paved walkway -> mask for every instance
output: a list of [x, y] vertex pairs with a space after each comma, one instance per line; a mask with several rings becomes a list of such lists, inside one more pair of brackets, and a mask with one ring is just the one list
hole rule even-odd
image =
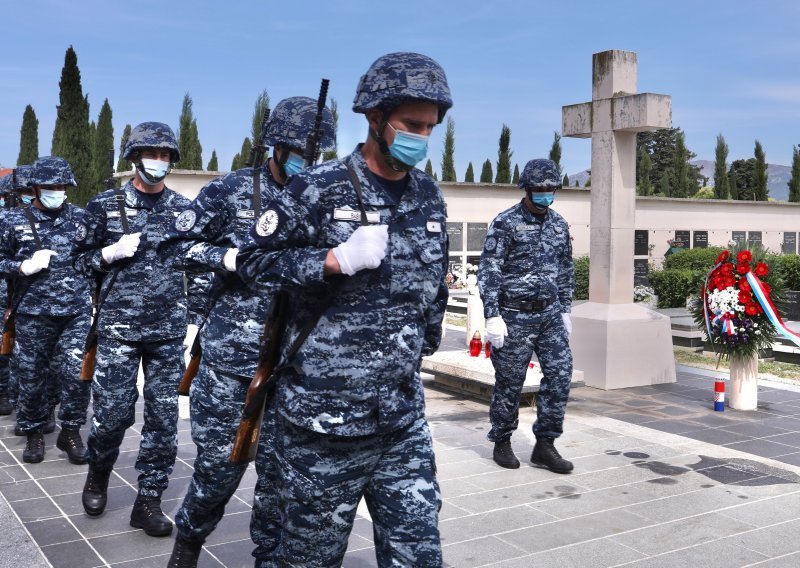
[[[427, 413], [433, 429], [443, 504], [440, 520], [445, 562], [449, 567], [612, 566], [800, 566], [800, 431], [800, 389], [760, 387], [758, 411], [713, 413], [713, 378], [708, 372], [680, 367], [678, 383], [605, 392], [586, 387], [572, 391], [564, 433], [557, 446], [575, 465], [575, 473], [561, 476], [533, 466], [527, 461], [532, 447], [533, 408], [525, 408], [512, 444], [523, 465], [519, 470], [502, 470], [491, 461], [491, 445], [487, 440], [487, 404], [435, 389], [427, 382]], [[111, 485], [108, 511], [99, 520], [84, 516], [79, 498], [87, 467], [70, 465], [54, 446], [56, 433], [48, 435], [46, 461], [32, 465], [20, 463], [25, 438], [14, 437], [12, 417], [0, 417], [0, 493], [14, 512], [9, 515], [0, 499], [0, 566], [90, 568], [95, 566], [164, 567], [174, 541], [149, 537], [127, 525], [138, 475], [133, 467], [141, 422], [141, 406], [136, 426], [129, 431]], [[248, 524], [254, 473], [251, 468], [202, 556], [201, 567], [252, 566]], [[175, 515], [190, 477], [195, 449], [189, 438], [189, 420], [181, 419], [179, 457], [163, 505], [168, 515]], [[353, 532], [344, 567], [375, 567], [371, 522], [363, 505]], [[446, 348], [458, 348], [458, 337], [449, 337]]]

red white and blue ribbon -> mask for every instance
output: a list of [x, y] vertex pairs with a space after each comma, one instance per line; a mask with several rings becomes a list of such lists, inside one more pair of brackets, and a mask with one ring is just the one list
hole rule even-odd
[[745, 274], [752, 290], [753, 294], [769, 320], [775, 328], [780, 333], [800, 348], [800, 335], [794, 332], [785, 325], [772, 301], [767, 293], [764, 289], [763, 284], [759, 278], [752, 271]]

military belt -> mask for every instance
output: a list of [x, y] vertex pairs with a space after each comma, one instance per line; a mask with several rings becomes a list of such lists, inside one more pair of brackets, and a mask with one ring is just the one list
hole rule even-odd
[[501, 306], [506, 309], [524, 312], [541, 312], [554, 303], [548, 299], [534, 299], [536, 300], [525, 301], [501, 300]]

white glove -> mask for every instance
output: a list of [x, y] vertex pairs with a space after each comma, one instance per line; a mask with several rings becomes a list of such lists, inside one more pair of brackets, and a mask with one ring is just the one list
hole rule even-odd
[[35, 251], [31, 258], [23, 261], [20, 266], [20, 271], [23, 275], [28, 276], [40, 272], [48, 267], [51, 257], [57, 254], [55, 251], [47, 249], [42, 249]]
[[571, 318], [569, 313], [563, 313], [561, 314], [564, 326], [568, 336], [571, 336], [572, 331], [572, 327]]
[[236, 272], [236, 257], [239, 251], [239, 248], [230, 248], [223, 257], [223, 264], [226, 270], [232, 272]]
[[367, 226], [359, 226], [347, 240], [333, 249], [333, 253], [339, 263], [341, 272], [351, 276], [360, 270], [377, 268], [385, 256], [388, 240], [388, 225], [369, 225]]
[[492, 346], [498, 349], [502, 348], [504, 344], [504, 339], [508, 334], [507, 328], [502, 316], [494, 316], [496, 317], [491, 317], [486, 320], [486, 340], [491, 343]]
[[103, 259], [108, 265], [118, 260], [132, 257], [140, 245], [141, 232], [134, 233], [123, 235], [117, 242], [111, 245], [104, 247], [101, 252]]

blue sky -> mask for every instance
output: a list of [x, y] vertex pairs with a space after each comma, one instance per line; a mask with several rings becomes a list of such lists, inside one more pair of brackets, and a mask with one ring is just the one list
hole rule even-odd
[[[0, 22], [0, 165], [14, 165], [19, 151], [19, 131], [25, 105], [32, 104], [39, 120], [40, 155], [48, 154], [58, 100], [58, 84], [66, 47], [74, 46], [94, 120], [107, 97], [112, 109], [117, 146], [125, 124], [157, 119], [177, 128], [183, 94], [190, 91], [206, 164], [215, 148], [225, 170], [250, 130], [250, 119], [257, 94], [266, 87], [273, 103], [294, 94], [316, 97], [322, 76], [331, 79], [330, 94], [340, 103], [339, 150], [342, 156], [366, 136], [365, 120], [350, 110], [358, 78], [378, 56], [391, 51], [417, 51], [436, 58], [447, 72], [455, 104], [450, 113], [456, 123], [456, 170], [460, 182], [470, 161], [478, 173], [485, 158], [496, 162], [499, 133], [504, 122], [511, 128], [512, 164], [547, 155], [555, 131], [561, 128], [561, 106], [591, 99], [591, 53], [615, 48], [638, 52], [638, 89], [673, 96], [673, 124], [685, 130], [688, 147], [702, 159], [713, 160], [716, 135], [722, 132], [730, 148], [730, 159], [752, 157], [755, 138], [763, 143], [769, 163], [790, 164], [793, 144], [800, 143], [800, 3], [795, 0], [736, 1], [532, 1], [339, 0], [334, 2], [206, 1], [29, 0], [3, 3]], [[564, 139], [562, 163], [571, 175], [590, 166], [590, 141]], [[432, 137], [429, 154], [438, 172], [445, 127], [439, 127]]]

